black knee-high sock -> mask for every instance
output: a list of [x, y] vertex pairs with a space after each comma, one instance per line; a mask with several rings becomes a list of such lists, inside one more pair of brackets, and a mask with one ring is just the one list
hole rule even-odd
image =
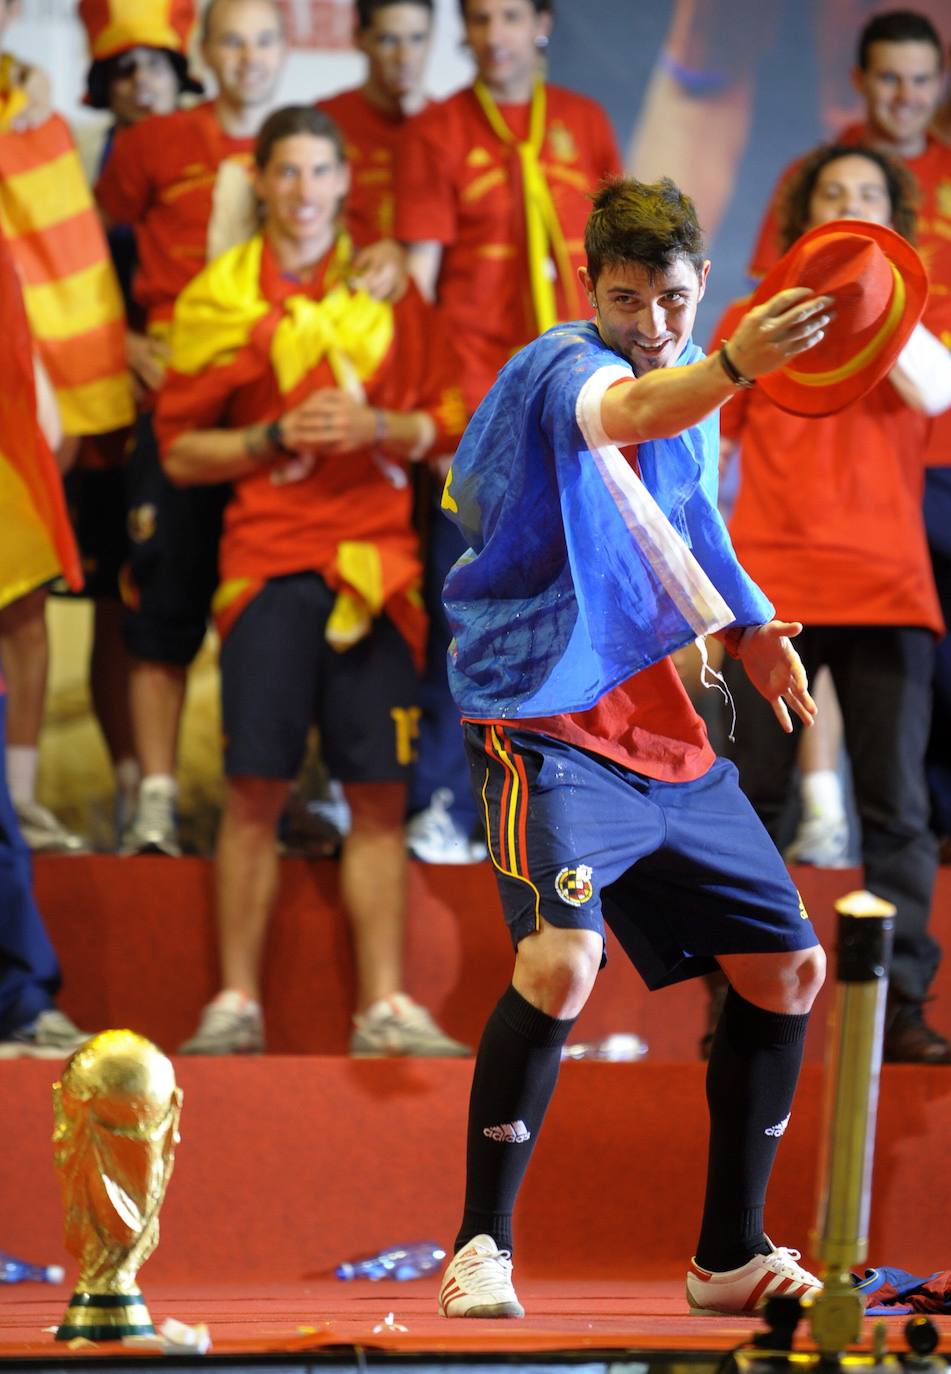
[[535, 1008], [510, 985], [497, 1004], [484, 1029], [476, 1059], [470, 1096], [465, 1210], [454, 1249], [458, 1250], [477, 1234], [489, 1234], [500, 1248], [512, 1250], [512, 1210], [558, 1077], [561, 1051], [576, 1018], [556, 1019]]
[[739, 1267], [757, 1253], [769, 1252], [762, 1227], [766, 1191], [779, 1140], [786, 1128], [799, 1075], [808, 1016], [768, 1012], [743, 999], [731, 987], [714, 1037], [706, 1079], [710, 1122], [710, 1143], [706, 1195], [697, 1255], [698, 1265], [719, 1272]]

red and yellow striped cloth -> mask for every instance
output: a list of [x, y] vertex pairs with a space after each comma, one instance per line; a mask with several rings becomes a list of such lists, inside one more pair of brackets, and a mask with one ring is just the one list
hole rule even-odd
[[11, 131], [10, 124], [23, 105], [23, 93], [10, 85], [11, 59], [0, 54], [0, 232], [5, 236], [22, 282], [25, 307], [35, 345], [55, 389], [65, 433], [75, 435], [104, 433], [131, 423], [134, 414], [131, 385], [126, 363], [124, 307], [108, 249], [69, 129], [56, 114], [39, 127], [25, 132]]
[[62, 573], [73, 590], [83, 586], [79, 555], [67, 515], [61, 479], [52, 454], [37, 424], [31, 340], [16, 271], [4, 239], [0, 238], [0, 396], [0, 609]]

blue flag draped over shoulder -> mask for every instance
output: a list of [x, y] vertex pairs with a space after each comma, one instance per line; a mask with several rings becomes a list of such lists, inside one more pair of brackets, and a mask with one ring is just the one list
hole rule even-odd
[[[454, 639], [449, 652], [449, 685], [462, 714], [476, 719], [525, 718], [587, 709], [615, 686], [698, 637], [731, 624], [760, 624], [772, 618], [772, 605], [739, 565], [716, 505], [719, 422], [715, 414], [675, 438], [640, 444], [636, 450], [640, 477], [600, 428], [600, 402], [608, 386], [634, 375], [629, 364], [604, 344], [592, 322], [555, 326], [516, 355], [503, 370], [471, 420], [455, 456], [443, 496], [443, 511], [457, 524], [470, 547], [446, 578], [444, 602]], [[699, 361], [704, 354], [691, 341], [675, 365]]]

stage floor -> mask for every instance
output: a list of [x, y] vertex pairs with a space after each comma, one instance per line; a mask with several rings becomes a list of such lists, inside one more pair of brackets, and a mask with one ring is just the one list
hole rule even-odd
[[[654, 1371], [687, 1361], [696, 1370], [718, 1367], [724, 1353], [747, 1343], [765, 1325], [757, 1319], [690, 1316], [679, 1277], [609, 1280], [534, 1278], [518, 1279], [518, 1293], [528, 1313], [522, 1321], [448, 1321], [435, 1315], [438, 1280], [344, 1284], [331, 1280], [311, 1283], [204, 1286], [150, 1285], [143, 1272], [143, 1291], [156, 1326], [169, 1316], [189, 1324], [206, 1323], [213, 1341], [210, 1356], [199, 1362], [265, 1363], [296, 1371], [314, 1363], [362, 1366], [376, 1358], [418, 1363], [420, 1368], [458, 1361], [548, 1366], [562, 1362], [616, 1364], [633, 1360]], [[144, 1354], [123, 1346], [56, 1343], [48, 1329], [61, 1319], [69, 1294], [66, 1286], [21, 1285], [0, 1296], [0, 1362], [46, 1368], [104, 1361], [117, 1371], [127, 1364], [140, 1368]], [[885, 1318], [889, 1349], [904, 1350], [904, 1317]], [[935, 1319], [944, 1353], [951, 1342], [951, 1317]], [[863, 1348], [870, 1348], [874, 1322], [866, 1319]], [[799, 1347], [810, 1349], [804, 1323]]]

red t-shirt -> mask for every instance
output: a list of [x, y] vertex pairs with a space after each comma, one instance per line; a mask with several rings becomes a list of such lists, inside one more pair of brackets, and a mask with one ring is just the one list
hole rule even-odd
[[[721, 410], [721, 435], [741, 443], [739, 489], [729, 529], [741, 563], [776, 605], [779, 618], [814, 624], [924, 626], [940, 634], [942, 623], [921, 516], [925, 450], [932, 421], [910, 409], [887, 378], [836, 415], [814, 418], [791, 415], [774, 405], [759, 388], [738, 393]], [[746, 306], [739, 301], [729, 308], [712, 336], [715, 341], [730, 336]]]
[[594, 706], [584, 711], [547, 717], [493, 722], [507, 729], [526, 730], [557, 738], [652, 778], [669, 782], [688, 782], [705, 774], [716, 757], [708, 738], [704, 723], [697, 713], [670, 658], [665, 658], [605, 694]]
[[191, 109], [148, 118], [116, 134], [113, 150], [96, 185], [97, 201], [113, 221], [134, 227], [139, 262], [132, 292], [151, 320], [170, 320], [176, 297], [207, 261], [207, 235], [218, 168], [225, 159], [236, 158], [250, 167], [255, 138], [232, 138], [224, 133], [215, 115], [213, 102], [205, 102]]
[[[236, 481], [226, 510], [220, 556], [220, 577], [261, 579], [310, 570], [324, 573], [334, 565], [341, 540], [366, 541], [377, 545], [397, 580], [405, 583], [407, 568], [417, 569], [417, 540], [411, 525], [411, 487], [402, 466], [367, 448], [346, 454], [273, 464]], [[192, 430], [240, 427], [276, 418], [317, 388], [337, 386], [329, 364], [324, 358], [289, 394], [282, 396], [269, 358], [270, 335], [282, 314], [278, 310], [255, 328], [252, 340], [231, 359], [192, 377], [169, 369], [158, 399], [155, 426], [160, 448], [165, 452], [177, 436]], [[424, 410], [437, 426], [436, 453], [453, 449], [461, 431], [463, 415], [449, 352], [431, 311], [413, 286], [394, 307], [394, 339], [376, 374], [364, 383], [367, 401], [372, 406], [401, 411]], [[261, 275], [262, 294], [277, 304], [290, 295], [305, 293], [319, 300], [330, 253], [307, 284], [282, 276], [265, 241]]]
[[343, 132], [351, 175], [351, 185], [346, 199], [345, 216], [348, 230], [357, 246], [371, 243], [394, 234], [395, 171], [398, 144], [407, 121], [405, 117], [392, 117], [370, 102], [361, 89], [357, 88], [317, 102], [318, 107], [331, 117]]
[[[917, 180], [921, 197], [917, 218], [917, 248], [927, 268], [929, 279], [929, 294], [923, 318], [926, 327], [951, 349], [951, 147], [929, 135], [923, 154], [903, 161]], [[755, 244], [748, 270], [752, 276], [762, 277], [780, 257], [777, 208], [786, 180], [802, 161], [798, 159], [785, 168], [775, 186]], [[932, 424], [925, 460], [927, 466], [951, 463], [951, 412], [946, 412]], [[837, 141], [847, 145], [860, 144], [865, 133], [864, 125], [857, 124], [845, 128]]]
[[[507, 360], [536, 335], [528, 269], [521, 179], [517, 151], [494, 133], [471, 87], [430, 106], [408, 122], [399, 149], [396, 183], [396, 233], [403, 242], [437, 241], [444, 247], [437, 294], [459, 356], [467, 409], [473, 412]], [[583, 235], [590, 209], [590, 196], [603, 177], [620, 171], [620, 159], [610, 122], [601, 107], [585, 96], [548, 84], [546, 131], [540, 158], [574, 269], [584, 263]], [[498, 107], [515, 139], [528, 138], [530, 103]], [[583, 308], [578, 293], [567, 300], [557, 284], [558, 318], [577, 319]]]

